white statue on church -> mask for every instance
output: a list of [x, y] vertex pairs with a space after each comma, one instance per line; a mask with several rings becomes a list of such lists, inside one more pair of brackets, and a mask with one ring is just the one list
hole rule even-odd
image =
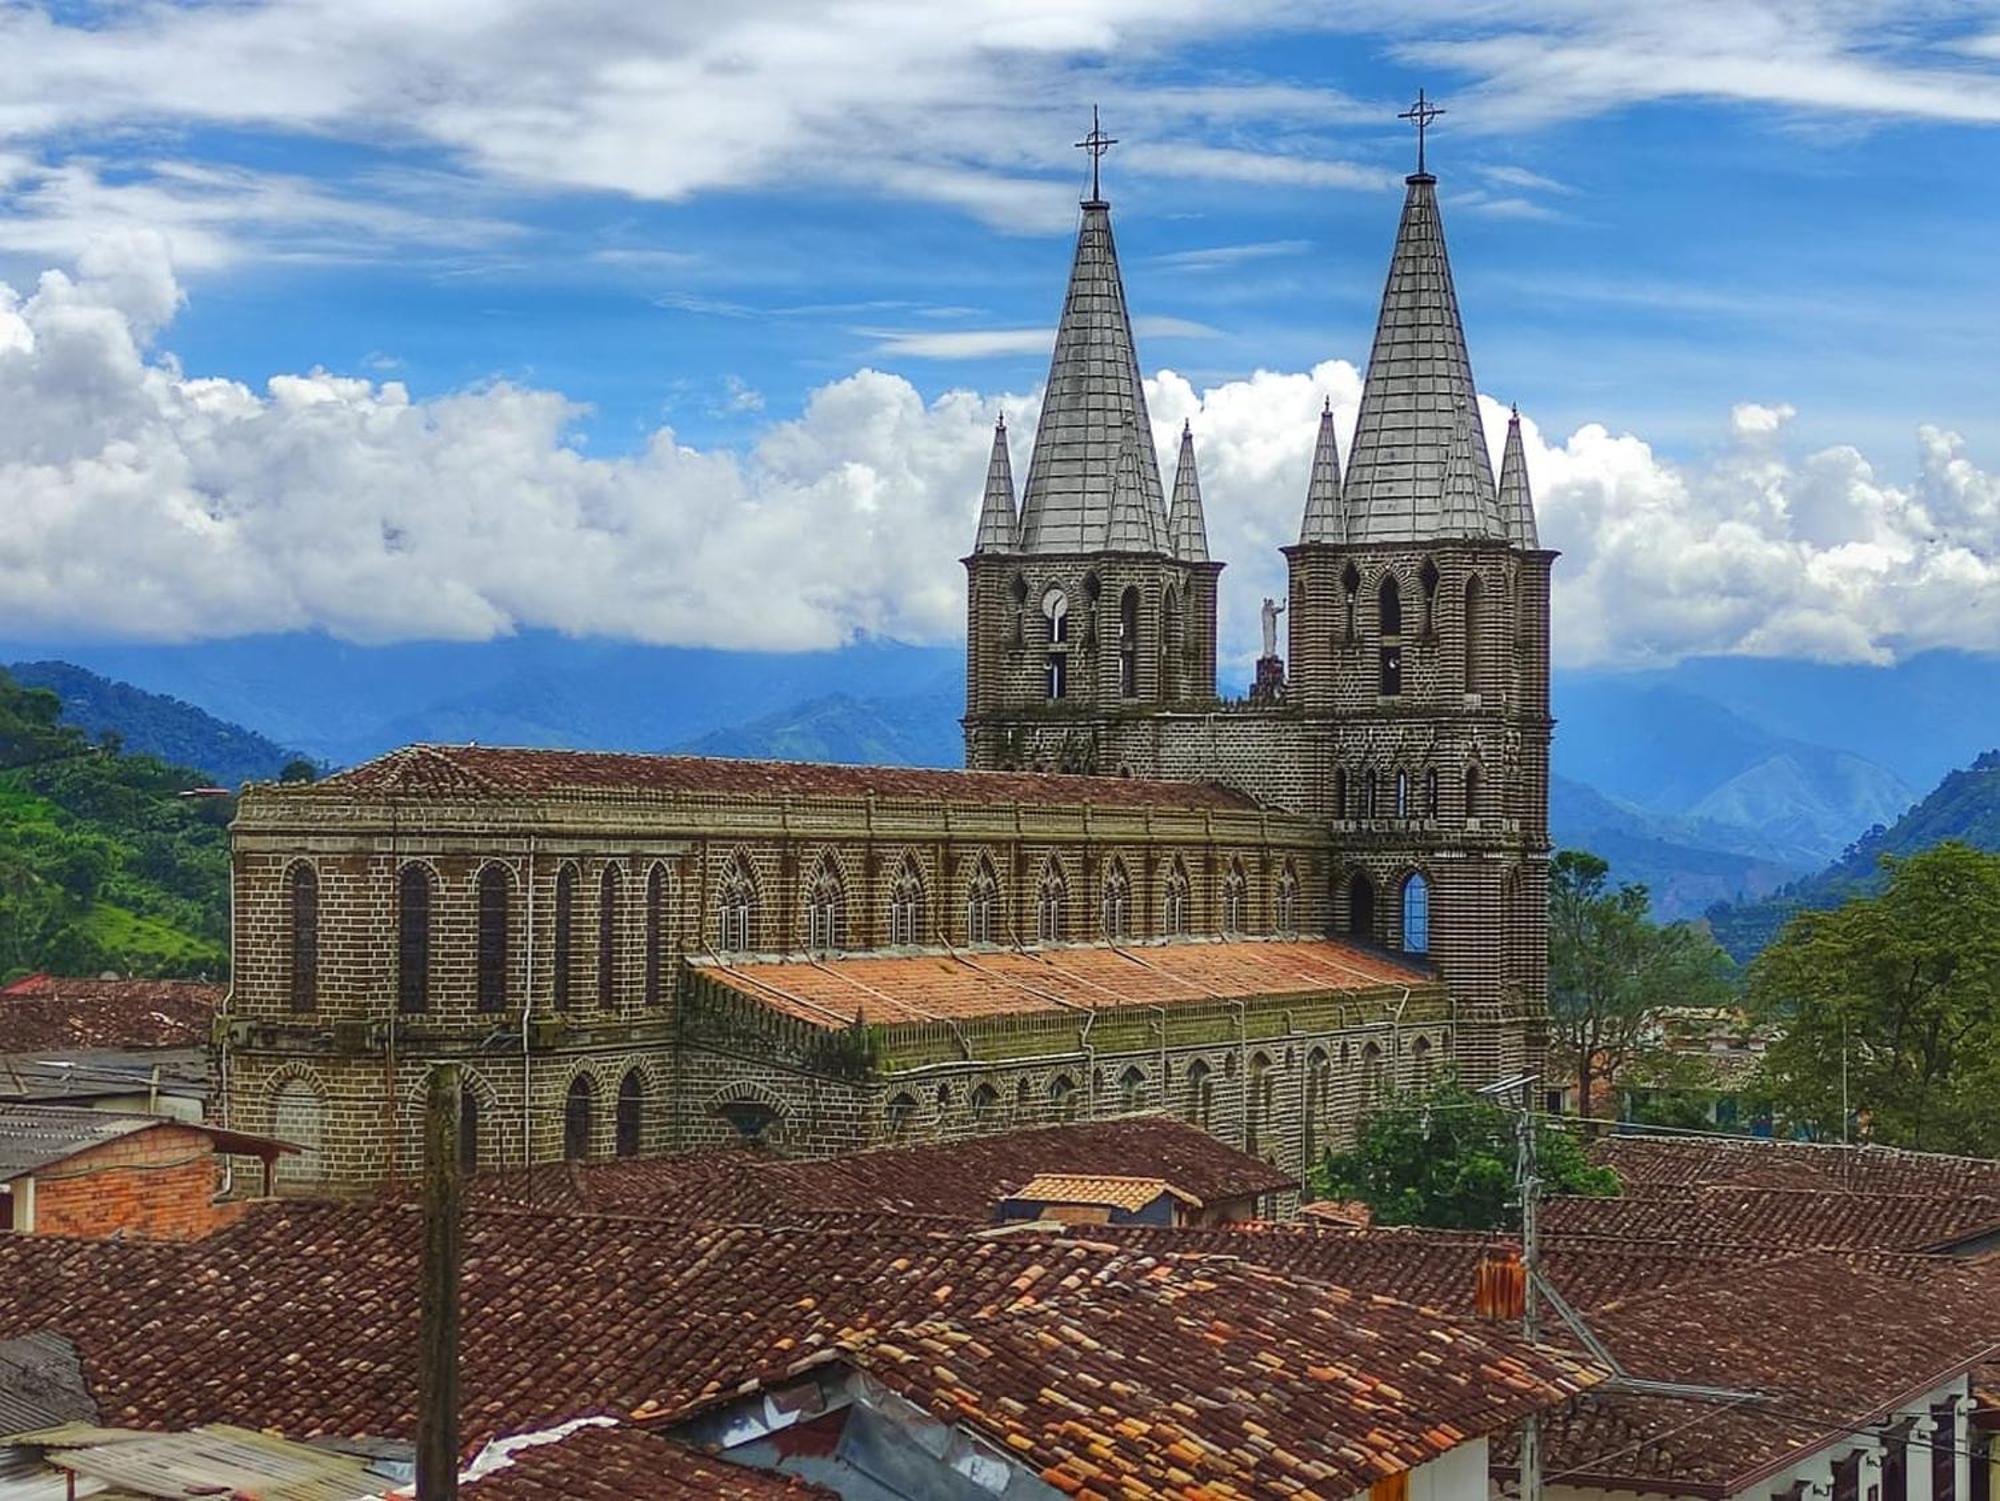
[[1266, 596], [1262, 602], [1263, 658], [1274, 660], [1277, 656], [1277, 618], [1287, 607], [1279, 604], [1271, 597]]

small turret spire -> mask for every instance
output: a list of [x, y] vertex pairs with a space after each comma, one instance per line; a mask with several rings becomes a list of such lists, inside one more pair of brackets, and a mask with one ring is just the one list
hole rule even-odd
[[1013, 551], [1016, 545], [1017, 531], [1014, 490], [1004, 414], [996, 422], [974, 549], [974, 554]]
[[1173, 554], [1183, 562], [1210, 562], [1203, 509], [1190, 422], [1184, 422], [1171, 506], [1167, 524], [1168, 538]]
[[1161, 517], [1149, 502], [1140, 480], [1140, 462], [1137, 444], [1128, 433], [1121, 448], [1113, 479], [1109, 513], [1102, 546], [1105, 552], [1155, 553], [1164, 551], [1166, 540], [1161, 534]]
[[1466, 403], [1460, 402], [1442, 478], [1435, 535], [1441, 537], [1483, 537], [1499, 535], [1502, 531], [1496, 508], [1481, 488], [1472, 450], [1472, 424]]
[[1504, 449], [1499, 484], [1499, 507], [1507, 538], [1512, 546], [1525, 551], [1539, 551], [1538, 531], [1527, 470], [1519, 411], [1516, 406], [1511, 413]]
[[1338, 445], [1332, 409], [1329, 396], [1323, 405], [1300, 536], [1300, 544], [1324, 543], [1343, 544], [1347, 541], [1347, 519], [1343, 503]]

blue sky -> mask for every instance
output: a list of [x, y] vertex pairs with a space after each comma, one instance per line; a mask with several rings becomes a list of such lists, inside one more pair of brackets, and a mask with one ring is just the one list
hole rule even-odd
[[[827, 645], [860, 631], [939, 640], [956, 628], [955, 531], [977, 498], [978, 433], [1002, 405], [1030, 417], [1062, 288], [1091, 103], [1122, 142], [1104, 165], [1145, 367], [1184, 378], [1154, 408], [1216, 444], [1214, 511], [1251, 610], [1304, 481], [1285, 470], [1321, 394], [1346, 404], [1366, 347], [1412, 140], [1395, 116], [1422, 84], [1448, 108], [1432, 144], [1480, 388], [1536, 423], [1536, 481], [1571, 566], [1575, 661], [1640, 664], [1710, 650], [1874, 660], [2000, 626], [2000, 421], [1989, 395], [2000, 335], [1993, 257], [2000, 11], [1880, 0], [1376, 5], [1194, 0], [921, 4], [534, 7], [511, 0], [90, 7], [0, 3], [0, 50], [20, 64], [0, 86], [0, 276], [21, 294], [14, 380], [42, 436], [0, 451], [23, 495], [28, 556], [0, 561], [0, 635], [198, 636], [319, 627], [366, 640], [546, 627], [694, 644]], [[78, 300], [125, 324], [137, 357], [82, 384], [126, 383], [135, 405], [82, 399], [52, 318]], [[80, 573], [63, 549], [159, 525], [140, 588], [111, 566]], [[310, 421], [266, 382], [353, 376]], [[757, 583], [789, 583], [800, 607], [718, 624]], [[213, 377], [245, 388], [219, 436], [190, 384]], [[816, 573], [797, 544], [832, 526], [860, 535]], [[138, 451], [129, 483], [105, 488], [103, 455]], [[1675, 529], [1722, 548], [1692, 570]], [[34, 300], [47, 269], [62, 268], [72, 292]], [[535, 560], [568, 560], [575, 589], [535, 572]], [[619, 589], [650, 596], [621, 615], [601, 607]], [[563, 466], [578, 451], [612, 466], [577, 476]], [[380, 559], [329, 565], [386, 537]]]

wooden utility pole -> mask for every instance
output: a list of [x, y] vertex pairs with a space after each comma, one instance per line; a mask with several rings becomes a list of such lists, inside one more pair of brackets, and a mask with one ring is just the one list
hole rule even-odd
[[417, 1425], [417, 1501], [457, 1501], [461, 1243], [459, 1137], [462, 1087], [458, 1064], [436, 1066], [429, 1077], [424, 1131], [423, 1247], [420, 1278], [421, 1320]]

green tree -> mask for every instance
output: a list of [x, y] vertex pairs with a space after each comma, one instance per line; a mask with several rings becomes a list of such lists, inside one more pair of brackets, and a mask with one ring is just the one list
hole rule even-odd
[[1826, 1137], [1841, 1136], [1851, 1118], [1876, 1139], [1891, 1145], [1989, 1155], [2000, 1153], [2000, 857], [1949, 841], [1919, 854], [1883, 860], [1886, 882], [1879, 895], [1855, 897], [1833, 911], [1799, 913], [1751, 967], [1750, 998], [1760, 1013], [1783, 1028], [1764, 1065], [1773, 1099], [1787, 1121]]
[[[1453, 1083], [1424, 1096], [1399, 1093], [1364, 1117], [1352, 1150], [1328, 1155], [1314, 1176], [1312, 1186], [1321, 1196], [1367, 1203], [1377, 1224], [1476, 1229], [1510, 1228], [1518, 1225], [1518, 1206], [1513, 1202], [1517, 1168], [1518, 1114]], [[1619, 1182], [1610, 1170], [1591, 1166], [1576, 1138], [1566, 1130], [1543, 1127], [1537, 1131], [1537, 1172], [1548, 1193], [1602, 1196], [1617, 1194]]]
[[280, 782], [290, 784], [311, 783], [317, 779], [318, 769], [312, 761], [303, 757], [290, 759], [281, 769], [279, 775]]
[[1649, 893], [1643, 884], [1610, 885], [1608, 862], [1586, 851], [1559, 851], [1551, 865], [1549, 928], [1549, 1014], [1553, 1048], [1571, 1067], [1581, 1115], [1593, 1114], [1593, 1088], [1660, 1049], [1660, 1015], [1671, 1007], [1719, 1005], [1730, 994], [1729, 958], [1703, 931], [1683, 923], [1662, 926], [1651, 921]]

